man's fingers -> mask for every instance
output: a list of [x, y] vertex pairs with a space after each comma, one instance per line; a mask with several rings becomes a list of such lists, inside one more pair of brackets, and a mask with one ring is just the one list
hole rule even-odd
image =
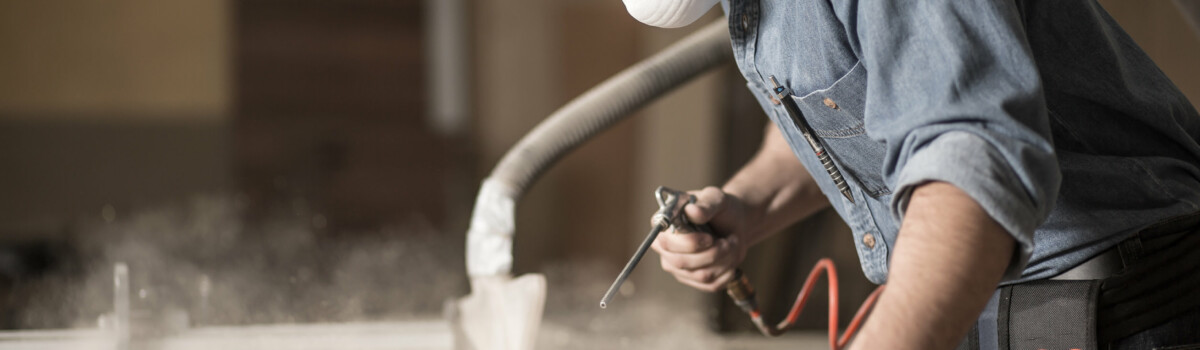
[[707, 268], [692, 270], [682, 270], [663, 261], [662, 267], [665, 271], [677, 277], [704, 284], [712, 283], [716, 281], [732, 268], [730, 266], [722, 265], [715, 265]]
[[694, 270], [706, 268], [718, 263], [727, 262], [734, 257], [732, 256], [730, 239], [719, 239], [714, 246], [699, 252], [693, 253], [678, 253], [663, 249], [662, 242], [656, 241], [660, 246], [655, 250], [659, 252], [664, 264], [669, 264], [674, 267], [681, 270]]
[[706, 250], [713, 246], [714, 242], [714, 238], [711, 234], [701, 233], [684, 233], [672, 231], [668, 231], [667, 233], [661, 234], [656, 238], [656, 242], [660, 243], [661, 247], [667, 251], [671, 252], [684, 254], [697, 253]]
[[684, 207], [684, 211], [690, 221], [696, 224], [706, 224], [723, 209], [725, 202], [725, 193], [718, 188], [713, 186], [709, 186], [697, 191], [688, 192], [696, 197], [696, 201]]
[[[725, 284], [733, 279], [736, 264], [744, 253], [740, 248], [736, 234], [721, 239], [708, 233], [676, 232], [674, 228], [659, 235], [651, 246], [660, 256], [660, 262], [664, 271], [672, 274], [679, 282], [700, 290], [712, 292], [722, 290]], [[683, 213], [692, 224], [709, 224], [716, 218], [726, 221], [733, 220], [724, 216], [723, 212], [729, 204], [725, 193], [718, 188], [710, 186], [698, 191], [690, 191], [690, 195], [695, 196], [695, 201], [683, 206]]]
[[718, 257], [716, 253], [717, 249], [710, 249], [699, 253], [687, 254], [681, 254], [670, 252], [659, 252], [665, 264], [669, 264], [677, 269], [684, 270], [694, 270], [708, 267], [716, 262]]
[[724, 208], [725, 202], [725, 193], [718, 188], [713, 186], [709, 186], [701, 190], [688, 193], [696, 197], [696, 202], [684, 206], [684, 211], [690, 221], [695, 224], [705, 224], [712, 220], [712, 218]]
[[[733, 278], [734, 266], [738, 260], [736, 246], [738, 242], [735, 237], [716, 239], [710, 248], [694, 253], [678, 253], [665, 248], [672, 240], [661, 237], [652, 244], [652, 248], [660, 254], [660, 263], [663, 270], [671, 274], [681, 283], [702, 291], [715, 292], [723, 289], [725, 284]], [[687, 234], [670, 234], [674, 236], [679, 236]]]
[[716, 292], [724, 289], [725, 285], [734, 278], [734, 272], [732, 269], [721, 274], [711, 282], [707, 283], [695, 281], [681, 276], [675, 273], [674, 277], [681, 283], [702, 291], [711, 292]]

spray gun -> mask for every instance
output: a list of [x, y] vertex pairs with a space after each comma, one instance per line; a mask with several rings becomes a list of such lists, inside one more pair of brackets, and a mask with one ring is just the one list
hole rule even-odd
[[[715, 234], [707, 224], [692, 224], [687, 218], [683, 210], [687, 204], [695, 203], [696, 197], [685, 192], [660, 186], [654, 192], [660, 209], [651, 217], [652, 227], [648, 235], [638, 248], [635, 253], [605, 294], [599, 304], [601, 308], [605, 308], [639, 262], [660, 233], [673, 226], [679, 232], [698, 232], [710, 234]], [[753, 303], [753, 292], [746, 280], [744, 288], [749, 294], [741, 294], [748, 297], [748, 302]], [[731, 287], [736, 282], [745, 279], [741, 278], [729, 283]], [[736, 274], [741, 275], [740, 269]], [[742, 290], [740, 285], [738, 290]]]
[[[642, 258], [651, 245], [660, 233], [673, 226], [677, 232], [696, 232], [717, 235], [708, 224], [692, 224], [684, 212], [685, 206], [696, 202], [696, 197], [688, 193], [660, 186], [654, 192], [660, 209], [651, 218], [652, 227], [648, 235], [605, 294], [600, 303], [600, 308], [605, 308]], [[754, 290], [747, 277], [738, 268], [733, 279], [725, 285], [727, 293], [740, 308], [753, 316], [759, 314]]]
[[[835, 267], [831, 259], [821, 258], [808, 276], [793, 306], [785, 319], [774, 326], [766, 324], [757, 305], [754, 289], [741, 269], [735, 270], [734, 278], [725, 285], [726, 292], [738, 307], [749, 315], [752, 321], [761, 333], [767, 336], [777, 336], [783, 333], [794, 324], [807, 301], [815, 283], [822, 274], [827, 275], [829, 292], [829, 331], [830, 349], [835, 350], [842, 349], [862, 323], [869, 310], [885, 287], [880, 286], [868, 296], [854, 316], [846, 330], [839, 339], [836, 332], [838, 321], [838, 287]], [[686, 205], [696, 202], [695, 196], [684, 192], [660, 186], [654, 192], [660, 209], [652, 216], [650, 232], [600, 301], [600, 307], [605, 308], [639, 262], [660, 233], [673, 226], [677, 232], [698, 232], [716, 235], [709, 225], [703, 224], [693, 224], [687, 218], [683, 210]]]

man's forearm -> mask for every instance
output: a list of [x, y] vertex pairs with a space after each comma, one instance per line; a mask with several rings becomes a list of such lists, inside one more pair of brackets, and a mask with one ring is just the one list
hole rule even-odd
[[828, 206], [828, 199], [824, 197], [811, 176], [791, 151], [779, 130], [773, 124], [769, 124], [765, 131], [763, 143], [759, 151], [753, 159], [728, 181], [722, 190], [727, 193], [738, 197], [747, 208], [749, 215], [746, 231], [748, 243], [753, 244], [782, 229]]
[[1015, 242], [978, 204], [958, 188], [946, 183], [935, 182], [920, 186], [912, 193], [891, 260], [887, 289], [853, 345], [853, 349], [952, 349], [961, 339], [978, 316], [1001, 279], [1013, 253]]

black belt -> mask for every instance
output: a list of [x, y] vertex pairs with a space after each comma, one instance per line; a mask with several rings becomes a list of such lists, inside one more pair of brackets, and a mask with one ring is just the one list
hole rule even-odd
[[1168, 220], [1139, 231], [1136, 235], [1068, 270], [1048, 280], [1035, 281], [1003, 287], [997, 290], [975, 326], [960, 345], [958, 349], [984, 349], [1047, 348], [1031, 345], [1045, 339], [1065, 339], [1088, 346], [1070, 346], [1064, 348], [1105, 348], [1114, 341], [1154, 327], [1200, 307], [1200, 266], [1200, 212]]
[[1096, 256], [1060, 274], [1050, 278], [1053, 280], [1091, 280], [1104, 279], [1115, 275], [1125, 268], [1125, 264], [1123, 261], [1120, 247], [1133, 240], [1138, 240], [1137, 235], [1135, 237], [1125, 241], [1118, 245], [1108, 249]]
[[1127, 267], [1140, 260], [1145, 253], [1155, 254], [1157, 250], [1169, 250], [1170, 248], [1161, 243], [1156, 247], [1151, 247], [1151, 251], [1147, 252], [1147, 248], [1143, 242], [1158, 239], [1162, 237], [1177, 234], [1187, 235], [1200, 232], [1192, 232], [1200, 228], [1200, 213], [1195, 213], [1159, 223], [1144, 229], [1134, 236], [1121, 242], [1117, 245], [1062, 273], [1049, 279], [1056, 280], [1085, 280], [1104, 279], [1115, 276]]

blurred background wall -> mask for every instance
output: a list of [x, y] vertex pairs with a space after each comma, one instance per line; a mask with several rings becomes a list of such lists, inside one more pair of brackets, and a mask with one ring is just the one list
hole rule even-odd
[[146, 205], [195, 193], [219, 190], [232, 184], [229, 129], [231, 100], [230, 7], [226, 1], [196, 1], [168, 2], [125, 0], [100, 2], [78, 1], [4, 1], [0, 1], [0, 160], [0, 230], [6, 238], [21, 234], [45, 234], [61, 230], [67, 220], [79, 215], [99, 215], [104, 206]]
[[[240, 219], [251, 225], [282, 215], [295, 220], [317, 237], [317, 247], [381, 236], [400, 241], [423, 242], [438, 258], [394, 267], [398, 271], [431, 270], [420, 278], [448, 280], [438, 293], [413, 293], [429, 284], [405, 279], [391, 284], [380, 298], [430, 299], [409, 311], [436, 315], [442, 297], [467, 294], [461, 255], [467, 216], [479, 182], [509, 146], [554, 109], [591, 86], [719, 16], [716, 10], [692, 27], [676, 30], [653, 29], [631, 20], [618, 0], [465, 0], [461, 9], [466, 85], [458, 87], [465, 117], [460, 128], [441, 128], [429, 114], [439, 97], [430, 95], [432, 31], [427, 3], [417, 0], [284, 1], [280, 0], [171, 1], [129, 0], [0, 1], [0, 251], [18, 261], [42, 261], [3, 271], [6, 286], [42, 279], [70, 249], [29, 247], [72, 245], [84, 221], [120, 221], [129, 212], [183, 201], [198, 194], [229, 193], [247, 205]], [[660, 184], [687, 190], [721, 183], [755, 152], [765, 120], [731, 64], [698, 79], [572, 153], [535, 185], [518, 207], [515, 272], [548, 272], [552, 281], [547, 317], [569, 324], [574, 316], [595, 314], [594, 303], [641, 239], [655, 205], [650, 191]], [[841, 268], [845, 315], [871, 288], [861, 274], [845, 227], [826, 211], [754, 249], [744, 268], [756, 282], [770, 317], [775, 318], [798, 289], [801, 277], [820, 256], [833, 256]], [[1200, 99], [1200, 42], [1169, 2], [1101, 1], [1194, 102]], [[660, 303], [679, 310], [697, 310], [706, 316], [690, 320], [720, 329], [749, 329], [740, 315], [721, 298], [684, 288], [660, 270], [653, 253], [634, 274], [631, 299]], [[425, 230], [379, 230], [415, 222]], [[31, 327], [18, 318], [3, 322], [4, 327]], [[7, 288], [9, 305], [20, 305], [18, 294]], [[322, 263], [321, 256], [286, 256]], [[819, 294], [811, 307], [824, 308]], [[286, 258], [271, 266], [295, 264]]]

